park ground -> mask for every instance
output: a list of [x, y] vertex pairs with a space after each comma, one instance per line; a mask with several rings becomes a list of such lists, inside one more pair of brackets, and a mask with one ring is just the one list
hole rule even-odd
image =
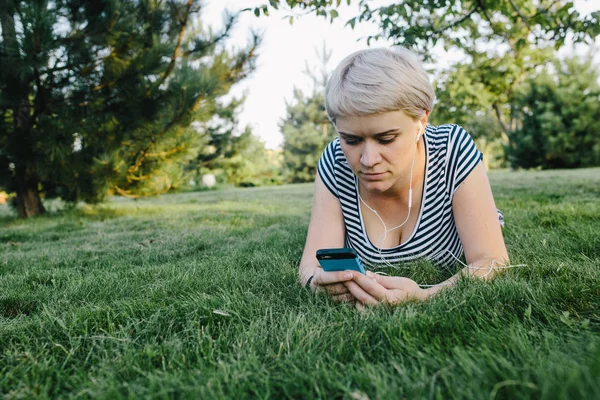
[[[15, 398], [345, 398], [350, 399], [451, 398], [474, 399], [513, 398], [600, 399], [600, 169], [491, 172], [490, 178], [497, 205], [505, 214], [506, 226], [503, 231], [512, 263], [528, 266], [509, 270], [490, 281], [467, 279], [423, 303], [411, 302], [392, 308], [381, 307], [363, 314], [350, 307], [313, 294], [297, 284], [297, 269], [308, 225], [312, 193], [311, 184], [184, 193], [137, 200], [115, 198], [98, 206], [80, 205], [70, 209], [49, 206], [49, 215], [26, 220], [15, 218], [7, 206], [0, 206], [0, 397]], [[422, 262], [396, 271], [423, 284], [436, 284], [449, 276]]]

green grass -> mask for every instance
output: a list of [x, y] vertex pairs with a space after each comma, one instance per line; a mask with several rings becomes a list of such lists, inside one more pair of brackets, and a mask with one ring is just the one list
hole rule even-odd
[[[119, 199], [97, 207], [81, 206], [76, 209], [27, 220], [15, 219], [7, 208], [0, 208], [0, 394], [7, 398], [57, 397], [64, 398], [345, 398], [349, 399], [452, 398], [476, 399], [507, 398], [591, 399], [600, 397], [600, 168], [587, 170], [491, 173], [491, 181], [498, 207], [504, 211], [507, 225], [504, 232], [512, 263], [526, 263], [528, 267], [513, 269], [491, 281], [466, 280], [425, 303], [408, 303], [392, 309], [381, 308], [365, 314], [304, 290], [296, 284], [297, 264], [301, 256], [310, 212], [312, 185], [301, 185], [179, 194], [135, 201]], [[404, 272], [421, 284], [436, 283], [446, 277], [423, 262], [409, 266]]]

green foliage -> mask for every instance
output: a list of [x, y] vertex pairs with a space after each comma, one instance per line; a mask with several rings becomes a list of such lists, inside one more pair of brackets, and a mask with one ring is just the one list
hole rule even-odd
[[239, 108], [245, 99], [243, 98], [233, 99], [227, 104], [219, 104], [212, 119], [203, 123], [197, 122], [193, 126], [201, 136], [208, 138], [206, 143], [200, 150], [194, 160], [189, 163], [185, 169], [199, 181], [202, 174], [212, 173], [219, 177], [225, 182], [238, 186], [256, 186], [282, 183], [281, 170], [281, 162], [275, 153], [265, 148], [265, 144], [257, 137], [253, 135], [249, 126], [240, 134], [238, 115]]
[[313, 90], [311, 95], [305, 95], [298, 88], [294, 88], [294, 97], [292, 101], [286, 103], [286, 117], [281, 121], [280, 128], [284, 137], [283, 152], [283, 164], [286, 180], [291, 183], [312, 182], [317, 172], [317, 164], [322, 152], [328, 143], [335, 138], [336, 134], [335, 128], [328, 118], [324, 104], [324, 92], [328, 74], [327, 63], [332, 53], [326, 50], [324, 43], [321, 52], [317, 53], [321, 62], [320, 71], [314, 71], [306, 65], [305, 73], [313, 80]]
[[220, 146], [209, 146], [210, 153], [202, 155], [201, 160], [191, 163], [190, 167], [196, 168], [197, 175], [199, 176], [205, 173], [213, 173], [227, 183], [237, 186], [258, 186], [280, 184], [284, 182], [281, 173], [281, 162], [278, 151], [265, 149], [265, 143], [252, 134], [248, 126], [245, 132], [238, 136], [233, 136], [226, 140], [227, 145], [223, 147], [222, 136], [213, 134], [212, 138], [218, 139], [210, 141]]
[[[500, 43], [510, 46], [514, 52], [533, 44], [537, 47], [551, 43], [561, 48], [571, 32], [575, 42], [585, 42], [600, 34], [599, 11], [584, 18], [575, 10], [571, 1], [540, 0], [478, 1], [453, 0], [424, 2], [417, 0], [404, 1], [373, 8], [368, 0], [359, 0], [358, 4], [360, 9], [360, 14], [346, 22], [353, 27], [356, 22], [373, 21], [380, 26], [381, 32], [378, 36], [390, 38], [407, 47], [413, 47], [425, 53], [439, 42], [448, 48], [453, 47], [476, 52], [475, 42], [491, 44]], [[336, 9], [341, 6], [342, 0], [274, 0], [269, 2], [271, 7], [278, 9], [282, 3], [287, 5], [291, 10], [298, 9], [306, 10], [331, 19], [338, 17]]]
[[[193, 159], [209, 139], [189, 127], [193, 121], [208, 121], [221, 107], [218, 100], [228, 93], [232, 85], [244, 78], [253, 70], [259, 38], [256, 34], [247, 48], [231, 51], [225, 49], [225, 42], [236, 21], [236, 16], [226, 16], [223, 31], [215, 33], [201, 21], [200, 1], [116, 1], [84, 2], [77, 0], [3, 2], [0, 10], [3, 38], [0, 48], [0, 64], [13, 66], [0, 74], [0, 185], [21, 195], [18, 181], [31, 182], [49, 197], [57, 196], [67, 200], [99, 201], [109, 192], [132, 197], [161, 193], [178, 186], [184, 179], [183, 164]], [[23, 32], [13, 34], [15, 25]]]
[[572, 57], [562, 61], [556, 60], [531, 76], [518, 95], [514, 105], [522, 114], [522, 125], [510, 133], [510, 146], [507, 151], [512, 167], [570, 168], [595, 166], [600, 165], [600, 103], [600, 69], [593, 62], [593, 52], [585, 58]]
[[283, 164], [287, 181], [293, 183], [314, 181], [317, 169], [317, 164], [322, 152], [328, 143], [335, 138], [336, 133], [332, 123], [328, 119], [325, 111], [323, 94], [316, 93], [311, 96], [306, 96], [299, 90], [295, 88], [293, 101], [287, 104], [286, 116], [279, 127], [284, 137], [283, 154]]
[[[360, 14], [348, 20], [346, 24], [353, 28], [358, 23], [368, 21], [378, 24], [381, 32], [374, 37], [383, 37], [421, 53], [426, 60], [434, 61], [431, 51], [437, 44], [453, 54], [461, 54], [464, 59], [439, 73], [436, 85], [438, 89], [438, 102], [432, 118], [433, 122], [453, 122], [468, 127], [492, 128], [479, 131], [469, 130], [480, 139], [478, 143], [488, 149], [483, 152], [493, 152], [491, 164], [500, 165], [502, 156], [500, 149], [502, 145], [514, 147], [509, 141], [522, 122], [520, 112], [513, 107], [521, 86], [527, 81], [529, 73], [547, 62], [555, 51], [567, 43], [592, 43], [600, 33], [600, 10], [586, 16], [580, 15], [571, 1], [559, 0], [517, 0], [467, 1], [463, 0], [431, 1], [409, 0], [372, 8], [372, 3], [366, 0], [359, 0]], [[341, 2], [332, 0], [313, 0], [298, 2], [294, 0], [274, 1], [270, 5], [286, 4], [290, 10], [300, 9], [333, 18], [332, 11], [339, 7]]]
[[[330, 22], [339, 17], [339, 15], [335, 7], [339, 7], [342, 3], [342, 0], [310, 0], [306, 1], [296, 0], [269, 0], [269, 4], [262, 5], [257, 7], [244, 9], [243, 11], [252, 11], [256, 17], [260, 17], [261, 13], [265, 16], [269, 15], [268, 11], [269, 7], [278, 10], [281, 3], [286, 4], [290, 9], [300, 8], [314, 12], [319, 16], [327, 18], [329, 17]], [[291, 24], [293, 24], [294, 16], [292, 15], [286, 16]], [[344, 0], [347, 5], [351, 5], [351, 0]]]
[[[297, 282], [297, 268], [306, 235], [313, 185], [297, 185], [169, 195], [135, 200], [117, 198], [100, 205], [22, 221], [6, 216], [7, 208], [0, 205], [0, 390], [8, 398], [178, 398], [223, 399], [239, 398], [412, 399], [594, 399], [600, 397], [600, 236], [600, 168], [556, 171], [491, 172], [490, 179], [497, 206], [504, 211], [507, 224], [503, 231], [513, 264], [527, 263], [527, 267], [510, 269], [492, 281], [465, 281], [422, 303], [410, 302], [391, 309], [379, 308], [365, 314], [305, 290]], [[424, 284], [436, 284], [443, 279], [419, 263], [398, 271]]]
[[[433, 124], [457, 123], [467, 130], [474, 140], [478, 149], [483, 153], [483, 163], [487, 170], [507, 167], [501, 129], [497, 120], [490, 112], [486, 113], [478, 111], [461, 115], [457, 108], [453, 107], [446, 109], [438, 105], [429, 121]], [[452, 118], [454, 110], [460, 118]]]
[[[453, 123], [463, 126], [473, 138], [478, 148], [484, 155], [483, 162], [487, 169], [504, 167], [505, 159], [503, 144], [503, 133], [502, 128], [492, 109], [493, 97], [483, 89], [485, 83], [472, 81], [478, 76], [470, 65], [458, 64], [441, 76], [433, 86], [437, 88], [436, 99], [436, 104], [430, 118], [430, 123], [435, 125]], [[481, 108], [481, 104], [487, 104], [486, 110]]]
[[239, 145], [240, 149], [239, 153], [232, 157], [224, 158], [218, 165], [223, 171], [228, 182], [238, 186], [250, 187], [254, 186], [277, 185], [283, 183], [283, 177], [281, 173], [281, 155], [280, 151], [266, 149], [264, 142], [247, 132], [240, 137]]
[[[446, 122], [453, 121], [465, 126], [475, 116], [485, 116], [497, 119], [501, 131], [495, 130], [487, 135], [489, 139], [493, 139], [495, 134], [500, 136], [511, 128], [514, 121], [510, 121], [510, 104], [513, 99], [513, 90], [527, 80], [527, 73], [533, 70], [539, 65], [543, 65], [553, 55], [552, 48], [542, 49], [538, 48], [520, 52], [518, 59], [508, 55], [496, 58], [485, 53], [472, 53], [470, 62], [462, 62], [452, 65], [448, 70], [441, 72], [434, 85], [437, 90], [436, 118]], [[502, 126], [505, 120], [509, 126]]]

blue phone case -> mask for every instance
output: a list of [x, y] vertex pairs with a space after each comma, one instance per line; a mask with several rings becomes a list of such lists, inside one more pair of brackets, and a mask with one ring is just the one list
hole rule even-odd
[[318, 260], [323, 269], [328, 272], [337, 271], [351, 270], [359, 272], [366, 275], [365, 270], [360, 260], [356, 254], [353, 258], [346, 258], [338, 259], [334, 258], [324, 259], [320, 259]]

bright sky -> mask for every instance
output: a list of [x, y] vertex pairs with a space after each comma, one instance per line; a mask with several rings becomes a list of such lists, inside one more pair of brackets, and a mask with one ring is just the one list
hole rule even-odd
[[[248, 42], [251, 28], [264, 32], [262, 45], [259, 50], [256, 71], [247, 79], [235, 87], [234, 94], [247, 93], [247, 98], [239, 117], [241, 125], [251, 124], [255, 135], [259, 136], [266, 144], [269, 149], [281, 146], [283, 138], [279, 130], [278, 124], [285, 115], [285, 101], [292, 99], [294, 85], [308, 92], [311, 88], [311, 81], [303, 72], [306, 60], [312, 66], [319, 66], [315, 49], [321, 50], [324, 41], [328, 49], [333, 52], [328, 66], [331, 71], [347, 54], [367, 47], [366, 40], [358, 40], [378, 32], [377, 26], [370, 23], [357, 24], [354, 30], [344, 26], [346, 20], [358, 14], [356, 6], [339, 8], [340, 16], [333, 24], [323, 18], [310, 14], [295, 19], [292, 26], [285, 17], [288, 13], [270, 11], [270, 16], [257, 18], [250, 12], [243, 13], [236, 26], [229, 43], [234, 46], [241, 47]], [[202, 17], [215, 29], [222, 27], [222, 12], [227, 9], [234, 11], [267, 3], [267, 0], [205, 0], [206, 4]], [[594, 0], [575, 0], [576, 8], [583, 13], [588, 13], [598, 8]], [[371, 46], [387, 46], [391, 44], [383, 41], [371, 42]], [[373, 0], [373, 5], [392, 2], [383, 0]], [[600, 45], [600, 38], [596, 43]]]

